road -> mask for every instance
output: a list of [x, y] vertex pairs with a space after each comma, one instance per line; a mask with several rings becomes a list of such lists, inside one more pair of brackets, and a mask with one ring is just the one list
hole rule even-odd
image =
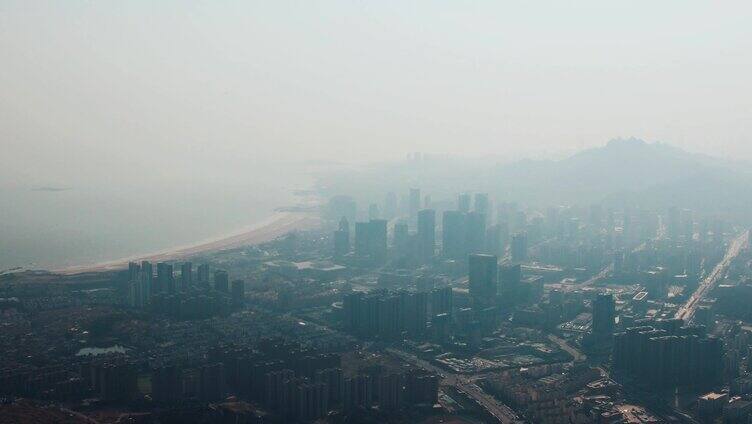
[[401, 359], [432, 373], [442, 377], [441, 384], [453, 387], [473, 400], [484, 409], [499, 422], [505, 424], [519, 424], [524, 423], [511, 408], [504, 404], [485, 392], [467, 376], [458, 375], [437, 367], [409, 353], [396, 349], [390, 348], [386, 351], [398, 357]]
[[731, 263], [738, 255], [749, 243], [749, 230], [745, 230], [731, 242], [725, 256], [699, 286], [685, 304], [677, 310], [675, 317], [684, 320], [688, 325], [692, 320], [701, 300], [709, 294], [718, 283], [725, 275]]
[[586, 355], [576, 348], [572, 346], [565, 340], [553, 334], [549, 334], [548, 339], [559, 346], [563, 350], [568, 353], [573, 357], [573, 361], [578, 362], [583, 361], [587, 359]]

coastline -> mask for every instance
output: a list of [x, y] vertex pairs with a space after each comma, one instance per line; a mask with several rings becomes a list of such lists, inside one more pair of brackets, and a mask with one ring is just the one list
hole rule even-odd
[[51, 272], [64, 275], [70, 275], [84, 273], [112, 271], [126, 267], [129, 262], [145, 260], [155, 262], [179, 259], [202, 253], [234, 248], [246, 245], [253, 245], [268, 242], [295, 230], [303, 230], [315, 228], [319, 223], [319, 217], [309, 212], [299, 212], [285, 211], [283, 212], [275, 212], [271, 217], [230, 234], [182, 246], [178, 246], [149, 254], [139, 255], [86, 265], [75, 265], [53, 270]]

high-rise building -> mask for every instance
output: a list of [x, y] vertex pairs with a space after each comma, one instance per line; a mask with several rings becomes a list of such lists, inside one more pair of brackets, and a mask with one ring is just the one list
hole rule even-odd
[[486, 220], [485, 215], [474, 211], [467, 214], [465, 222], [466, 236], [465, 246], [467, 250], [467, 253], [486, 253]]
[[514, 306], [518, 301], [521, 289], [520, 288], [522, 283], [521, 266], [518, 264], [506, 264], [499, 267], [499, 281], [498, 292], [501, 296], [502, 300], [505, 304]]
[[502, 257], [504, 253], [502, 249], [501, 238], [501, 229], [499, 225], [492, 225], [487, 229], [486, 236], [486, 251], [491, 254]]
[[410, 188], [409, 193], [409, 216], [412, 224], [414, 225], [417, 218], [417, 214], [420, 208], [421, 193], [419, 188]]
[[355, 224], [354, 251], [356, 256], [360, 257], [364, 257], [368, 255], [369, 242], [368, 240], [370, 227], [368, 222], [356, 222]]
[[399, 256], [404, 256], [408, 254], [408, 250], [410, 238], [409, 234], [408, 225], [406, 222], [398, 222], [394, 224], [393, 233], [393, 242], [395, 253]]
[[474, 211], [484, 215], [484, 217], [488, 217], [490, 213], [490, 205], [489, 198], [487, 193], [476, 193], [474, 203]]
[[430, 316], [435, 316], [439, 314], [445, 313], [451, 316], [453, 309], [453, 292], [450, 286], [438, 288], [431, 291], [429, 303], [430, 307]]
[[130, 281], [134, 281], [139, 279], [140, 271], [141, 273], [141, 268], [139, 264], [135, 262], [129, 262], [128, 267], [128, 275], [127, 280]]
[[245, 294], [245, 284], [243, 280], [238, 279], [232, 281], [231, 289], [232, 301], [235, 306], [242, 305], [244, 300]]
[[470, 212], [471, 199], [471, 195], [468, 193], [463, 193], [458, 195], [458, 201], [457, 210], [462, 213], [466, 213]]
[[147, 261], [142, 261], [140, 268], [140, 279], [143, 286], [142, 295], [144, 298], [144, 304], [148, 304], [150, 302], [152, 294], [155, 293], [153, 285], [153, 267], [151, 263]]
[[157, 277], [156, 292], [166, 292], [171, 294], [175, 293], [175, 284], [173, 272], [173, 266], [170, 264], [162, 262], [157, 264]]
[[350, 250], [350, 239], [349, 224], [345, 216], [340, 219], [338, 230], [334, 232], [334, 256], [340, 258], [348, 254]]
[[209, 284], [210, 278], [210, 268], [208, 264], [200, 264], [197, 269], [197, 282], [200, 284], [205, 286]]
[[373, 203], [369, 205], [368, 214], [369, 220], [378, 219], [380, 218], [380, 213], [378, 205], [375, 203]]
[[604, 294], [602, 293], [597, 295], [593, 302], [592, 331], [594, 335], [609, 337], [613, 335], [615, 323], [615, 304], [612, 294]]
[[387, 252], [387, 221], [382, 219], [378, 219], [369, 221], [369, 254], [376, 264], [380, 264], [386, 262]]
[[498, 280], [498, 272], [497, 257], [492, 255], [482, 254], [469, 254], [469, 294], [476, 306], [486, 305], [491, 305], [495, 303]]
[[216, 270], [214, 273], [214, 289], [220, 292], [229, 293], [229, 282], [228, 275], [227, 271], [221, 270]]
[[512, 261], [517, 262], [523, 262], [527, 261], [528, 254], [527, 249], [527, 235], [524, 233], [518, 233], [513, 236], [511, 244], [511, 255]]
[[181, 291], [187, 291], [189, 287], [193, 286], [193, 268], [191, 262], [186, 262], [181, 265]]
[[461, 212], [457, 211], [444, 211], [442, 221], [442, 253], [444, 257], [458, 260], [464, 259], [465, 253], [464, 245], [465, 243], [464, 219], [465, 215]]
[[419, 254], [420, 260], [426, 262], [432, 260], [435, 253], [435, 211], [432, 209], [423, 209], [418, 214], [418, 230], [417, 234]]

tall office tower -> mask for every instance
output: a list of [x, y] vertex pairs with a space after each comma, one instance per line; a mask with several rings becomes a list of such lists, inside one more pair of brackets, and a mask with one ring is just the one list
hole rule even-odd
[[511, 222], [513, 230], [517, 232], [521, 232], [526, 229], [527, 221], [527, 217], [524, 211], [519, 211], [515, 210], [511, 215]]
[[218, 270], [214, 272], [214, 289], [221, 292], [228, 293], [229, 291], [229, 282], [228, 275], [227, 271], [222, 270]]
[[135, 262], [129, 262], [128, 267], [128, 281], [135, 281], [139, 279], [141, 268], [139, 264]]
[[426, 209], [431, 209], [432, 207], [432, 200], [431, 195], [426, 195], [424, 196], [424, 200], [423, 207]]
[[471, 199], [471, 195], [468, 193], [463, 193], [458, 195], [457, 210], [462, 213], [466, 213], [470, 212]]
[[187, 291], [189, 287], [193, 286], [193, 268], [191, 262], [184, 262], [181, 266], [181, 291]]
[[153, 267], [151, 263], [147, 261], [142, 261], [140, 268], [140, 279], [142, 283], [143, 290], [142, 291], [142, 295], [144, 299], [143, 303], [146, 304], [150, 303], [152, 294], [156, 293], [155, 292], [155, 288], [153, 286]]
[[418, 212], [418, 230], [417, 234], [419, 254], [418, 256], [422, 262], [427, 262], [433, 259], [435, 252], [435, 211], [432, 209], [424, 209]]
[[490, 213], [490, 205], [489, 198], [487, 193], [476, 193], [474, 203], [474, 211], [482, 214], [486, 217], [488, 217]]
[[511, 244], [511, 255], [512, 261], [517, 262], [523, 262], [527, 260], [528, 253], [527, 250], [527, 237], [525, 233], [518, 233], [513, 236]]
[[501, 241], [501, 227], [497, 224], [491, 226], [487, 229], [486, 236], [486, 251], [490, 254], [498, 256], [503, 256], [503, 251]]
[[510, 235], [509, 226], [506, 221], [499, 221], [497, 224], [499, 228], [501, 251], [505, 252], [506, 248], [510, 243]]
[[474, 211], [467, 214], [466, 213], [465, 222], [466, 237], [465, 246], [467, 253], [486, 253], [486, 234], [485, 215]]
[[444, 257], [454, 259], [464, 259], [465, 254], [465, 250], [464, 246], [466, 237], [465, 232], [465, 215], [459, 211], [444, 211], [442, 221], [442, 253]]
[[678, 207], [669, 207], [667, 214], [667, 219], [665, 225], [666, 229], [666, 233], [669, 239], [673, 241], [677, 241], [680, 231], [680, 213]]
[[497, 271], [498, 273], [497, 257], [492, 255], [480, 254], [469, 254], [469, 293], [476, 307], [492, 305], [495, 301], [498, 282]]
[[384, 218], [388, 220], [394, 219], [397, 216], [398, 212], [397, 195], [393, 192], [388, 192], [385, 198], [384, 207]]
[[448, 287], [437, 288], [431, 291], [430, 296], [430, 316], [435, 316], [439, 314], [445, 313], [451, 316], [453, 307], [453, 293], [451, 287], [447, 286]]
[[615, 323], [615, 304], [612, 294], [600, 294], [593, 300], [592, 331], [594, 335], [609, 336], [613, 335]]
[[408, 251], [409, 241], [409, 233], [408, 224], [405, 222], [396, 222], [393, 228], [393, 244], [395, 252], [398, 256], [403, 256], [407, 255]]
[[368, 223], [369, 227], [368, 235], [369, 253], [373, 261], [377, 264], [381, 264], [385, 262], [387, 257], [387, 220], [378, 219], [376, 220], [372, 220]]
[[173, 271], [173, 265], [161, 262], [157, 264], [157, 271], [156, 292], [166, 292], [171, 294], [175, 292], [174, 278]]
[[340, 258], [348, 254], [350, 250], [350, 245], [349, 224], [345, 216], [340, 219], [338, 230], [334, 232], [334, 256]]
[[369, 244], [368, 240], [369, 234], [369, 222], [355, 222], [355, 228], [354, 249], [356, 256], [360, 257], [364, 257], [368, 255], [368, 250]]
[[417, 218], [417, 214], [420, 208], [421, 193], [419, 188], [410, 188], [409, 193], [409, 216], [412, 223], [414, 224]]
[[232, 281], [231, 290], [231, 295], [233, 304], [237, 306], [242, 305], [244, 300], [245, 294], [245, 284], [243, 280], [238, 279]]
[[202, 264], [198, 266], [197, 271], [197, 282], [203, 285], [208, 285], [210, 278], [210, 268], [208, 264]]
[[386, 229], [387, 221], [378, 219], [367, 222], [356, 222], [355, 227], [355, 252], [358, 257], [370, 257], [371, 261], [377, 264], [383, 263], [386, 259], [387, 244]]
[[142, 288], [143, 286], [140, 281], [136, 280], [132, 280], [127, 283], [128, 292], [127, 301], [128, 306], [139, 308], [144, 306], [143, 301]]
[[425, 333], [427, 327], [428, 297], [428, 292], [418, 292], [410, 293], [402, 292], [400, 298], [400, 327], [405, 329], [410, 334], [414, 336]]
[[380, 218], [380, 213], [378, 205], [375, 203], [373, 203], [369, 205], [368, 214], [369, 220], [378, 219]]
[[504, 303], [512, 306], [516, 305], [519, 299], [522, 285], [521, 266], [518, 264], [506, 264], [499, 267], [499, 279], [498, 292], [501, 296]]
[[347, 217], [348, 221], [354, 222], [357, 214], [357, 206], [354, 200], [350, 196], [342, 195], [331, 197], [328, 206], [328, 217], [333, 220], [336, 220], [343, 216]]

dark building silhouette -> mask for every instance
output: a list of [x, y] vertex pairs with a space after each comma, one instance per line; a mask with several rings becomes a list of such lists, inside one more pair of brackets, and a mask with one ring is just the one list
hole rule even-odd
[[334, 256], [340, 258], [346, 255], [350, 252], [350, 238], [349, 223], [346, 218], [347, 217], [342, 217], [341, 221], [340, 219], [338, 230], [334, 231]]
[[466, 234], [465, 245], [466, 253], [472, 254], [475, 253], [486, 253], [486, 216], [480, 213], [473, 211], [465, 215], [465, 236]]
[[432, 209], [425, 209], [418, 212], [418, 229], [417, 236], [419, 255], [420, 261], [427, 262], [432, 260], [435, 253], [435, 211]]
[[175, 293], [175, 283], [173, 269], [173, 265], [161, 262], [157, 264], [157, 279], [156, 284], [157, 288], [156, 292], [166, 292], [171, 294]]
[[518, 233], [513, 236], [511, 243], [511, 255], [512, 261], [517, 262], [523, 262], [527, 261], [528, 257], [527, 235], [524, 233]]
[[465, 216], [462, 212], [456, 211], [444, 211], [442, 221], [442, 253], [444, 257], [459, 260], [464, 259], [465, 255]]
[[187, 291], [193, 284], [193, 267], [191, 262], [186, 262], [181, 265], [181, 291]]
[[492, 255], [482, 254], [470, 254], [468, 263], [469, 275], [469, 293], [475, 307], [480, 305], [489, 306], [495, 303], [498, 281], [498, 272], [497, 257]]
[[229, 279], [227, 271], [222, 270], [218, 270], [214, 272], [214, 289], [220, 292], [229, 293]]

